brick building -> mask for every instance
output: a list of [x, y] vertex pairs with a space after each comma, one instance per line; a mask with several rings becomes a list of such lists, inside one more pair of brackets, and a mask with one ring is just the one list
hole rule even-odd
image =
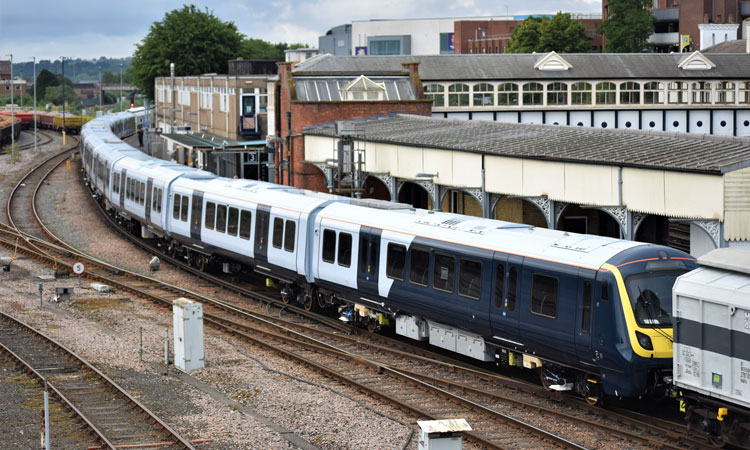
[[[418, 63], [404, 63], [400, 72], [388, 71], [372, 74], [367, 78], [357, 71], [330, 77], [321, 76], [318, 72], [312, 78], [302, 70], [296, 70], [294, 63], [279, 63], [279, 98], [280, 136], [284, 143], [277, 144], [276, 161], [282, 161], [281, 168], [277, 170], [275, 182], [318, 191], [329, 191], [329, 184], [321, 167], [307, 163], [302, 132], [307, 126], [349, 119], [355, 119], [387, 114], [395, 111], [426, 116], [432, 115], [432, 101], [425, 100], [418, 74]], [[331, 158], [335, 154], [332, 147]]]

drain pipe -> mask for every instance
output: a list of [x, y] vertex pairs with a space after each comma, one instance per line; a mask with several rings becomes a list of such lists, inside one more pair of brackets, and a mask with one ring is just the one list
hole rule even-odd
[[618, 166], [618, 205], [622, 207], [623, 201], [623, 195], [622, 190], [623, 186], [622, 171], [622, 166]]

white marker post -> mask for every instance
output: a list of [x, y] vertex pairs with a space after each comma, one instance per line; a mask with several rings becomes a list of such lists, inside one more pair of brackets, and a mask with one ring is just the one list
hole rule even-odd
[[77, 263], [74, 263], [72, 268], [74, 273], [75, 274], [79, 276], [79, 288], [82, 287], [82, 274], [83, 274], [85, 270], [85, 266], [84, 264], [80, 262], [75, 262]]

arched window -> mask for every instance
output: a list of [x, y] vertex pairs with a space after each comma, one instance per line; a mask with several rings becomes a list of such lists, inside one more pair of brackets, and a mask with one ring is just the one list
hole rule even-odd
[[543, 85], [539, 83], [531, 82], [533, 83], [527, 83], [523, 85], [523, 105], [543, 105]]
[[547, 84], [547, 105], [567, 105], [568, 87], [566, 83], [556, 82]]
[[596, 104], [616, 104], [616, 84], [609, 82], [602, 82], [596, 84]]
[[425, 98], [433, 100], [433, 106], [438, 107], [445, 107], [445, 100], [444, 96], [445, 86], [438, 84], [428, 84], [424, 86]]
[[518, 85], [514, 83], [505, 83], [498, 85], [498, 105], [518, 105]]
[[448, 106], [454, 107], [457, 106], [469, 106], [469, 86], [465, 84], [453, 84], [449, 86], [448, 102]]
[[663, 83], [659, 82], [648, 82], [644, 84], [644, 104], [664, 104], [664, 90]]
[[490, 84], [486, 83], [480, 83], [473, 86], [473, 106], [494, 106], [494, 86]]
[[620, 84], [620, 104], [640, 104], [640, 84], [635, 82], [625, 82]]
[[726, 81], [720, 81], [715, 85], [716, 91], [716, 103], [729, 104], [735, 104], [735, 86], [734, 82]]
[[702, 81], [698, 82], [692, 82], [692, 104], [711, 104], [711, 82]]
[[572, 84], [571, 89], [572, 93], [571, 96], [572, 104], [577, 105], [590, 105], [592, 102], [592, 84], [585, 82], [579, 82]]
[[667, 86], [668, 90], [668, 96], [667, 94], [668, 103], [673, 104], [682, 104], [687, 103], [688, 86], [687, 82], [677, 81], [672, 81], [674, 82], [669, 82]]

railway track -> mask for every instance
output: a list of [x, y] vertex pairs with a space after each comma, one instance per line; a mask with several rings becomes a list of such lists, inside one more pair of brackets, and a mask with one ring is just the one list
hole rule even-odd
[[[347, 336], [357, 331], [334, 320], [314, 316], [306, 311], [281, 304], [279, 300], [201, 272], [184, 264], [182, 268], [241, 295], [306, 314], [312, 322], [299, 324], [272, 315], [249, 311], [246, 301], [221, 301], [122, 270], [92, 258], [89, 263], [99, 268], [87, 275], [167, 306], [177, 297], [189, 297], [204, 304], [204, 320], [208, 323], [301, 362], [330, 377], [369, 393], [423, 418], [465, 417], [475, 430], [466, 437], [489, 448], [516, 448], [529, 445], [533, 442], [543, 447], [582, 448], [585, 433], [594, 430], [631, 443], [668, 448], [704, 448], [706, 443], [681, 437], [679, 431], [665, 432], [664, 427], [653, 427], [647, 422], [624, 417], [604, 419], [608, 414], [601, 409], [569, 404], [566, 411], [559, 413], [560, 405], [569, 402], [543, 393], [539, 387], [471, 367], [413, 346], [379, 336]], [[57, 249], [60, 261], [88, 258], [59, 242], [46, 248]], [[549, 427], [556, 422], [567, 424], [562, 427]], [[519, 420], [500, 412], [511, 411]], [[162, 256], [173, 264], [182, 262]], [[585, 418], [595, 410], [596, 418]], [[518, 429], [524, 429], [525, 433], [519, 437]], [[128, 238], [144, 245], [125, 232]]]
[[86, 423], [105, 447], [111, 449], [150, 444], [160, 444], [169, 448], [193, 449], [194, 447], [105, 375], [71, 351], [47, 336], [5, 313], [0, 313], [0, 346], [17, 360], [29, 372], [41, 380], [46, 380], [51, 391]]
[[[42, 130], [37, 130], [38, 137], [40, 134], [42, 138], [37, 141], [37, 148], [48, 144], [53, 141], [53, 136], [50, 132]], [[34, 135], [33, 131], [23, 130], [22, 132], [32, 135], [32, 143], [22, 145], [18, 147], [18, 150], [34, 149], [33, 135]]]

